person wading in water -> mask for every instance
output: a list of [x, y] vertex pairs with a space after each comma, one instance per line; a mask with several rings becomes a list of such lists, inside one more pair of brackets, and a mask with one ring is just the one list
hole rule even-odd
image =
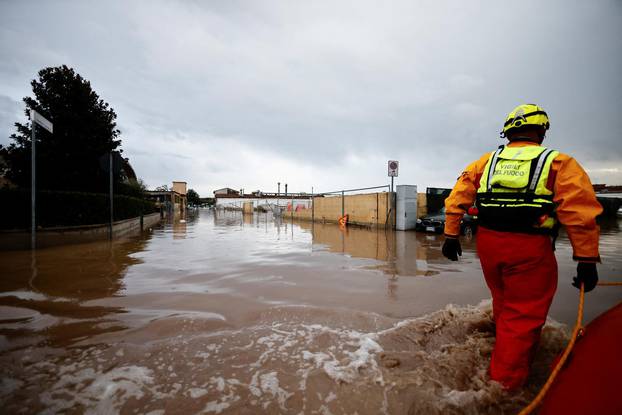
[[600, 262], [599, 249], [599, 229], [595, 219], [602, 211], [588, 176], [576, 160], [569, 156], [541, 146], [550, 125], [547, 113], [537, 105], [525, 104], [517, 107], [508, 115], [500, 136], [510, 142], [469, 165], [461, 175], [445, 203], [446, 212], [445, 237], [442, 252], [450, 260], [457, 261], [462, 252], [458, 237], [462, 217], [470, 208], [478, 217], [477, 250], [486, 282], [492, 294], [496, 339], [489, 370], [490, 378], [511, 390], [521, 387], [526, 380], [557, 285], [558, 277], [554, 243], [560, 224], [564, 225], [573, 248], [573, 259], [578, 262], [573, 285], [579, 289], [582, 282], [586, 292], [593, 290], [598, 280], [596, 263]]

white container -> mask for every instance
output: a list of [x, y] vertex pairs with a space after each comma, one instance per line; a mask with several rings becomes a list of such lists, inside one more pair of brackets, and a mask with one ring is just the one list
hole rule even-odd
[[417, 185], [396, 185], [396, 230], [406, 230], [415, 229], [417, 217]]

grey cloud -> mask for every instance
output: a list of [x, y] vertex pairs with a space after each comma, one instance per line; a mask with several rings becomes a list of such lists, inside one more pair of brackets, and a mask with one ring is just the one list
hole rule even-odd
[[10, 143], [9, 136], [15, 132], [14, 123], [20, 121], [24, 121], [23, 108], [20, 102], [18, 102], [9, 97], [4, 95], [0, 95], [0, 144], [5, 145]]

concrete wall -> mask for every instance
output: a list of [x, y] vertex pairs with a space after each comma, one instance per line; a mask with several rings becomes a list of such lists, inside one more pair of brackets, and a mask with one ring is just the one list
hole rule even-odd
[[173, 181], [172, 184], [172, 190], [182, 195], [186, 195], [187, 191], [187, 183], [185, 182], [177, 181]]
[[[392, 194], [385, 192], [377, 193], [353, 195], [346, 195], [343, 200], [344, 212], [349, 215], [349, 223], [368, 226], [372, 225], [384, 227], [387, 224], [393, 226], [395, 218], [394, 212], [391, 208], [393, 202], [393, 198]], [[310, 220], [314, 217], [315, 222], [337, 223], [342, 214], [342, 196], [328, 196], [326, 197], [317, 197], [313, 198], [313, 204], [309, 208], [301, 209], [283, 213], [284, 217], [292, 217], [293, 219]], [[388, 216], [389, 209], [392, 213]]]
[[253, 202], [247, 201], [248, 202], [243, 202], [243, 213], [246, 214], [252, 214], [254, 210], [254, 206]]
[[[358, 224], [367, 226], [372, 225], [384, 226], [387, 218], [387, 206], [391, 206], [388, 192], [353, 195], [346, 195], [344, 200], [345, 211], [349, 216], [350, 223]], [[292, 217], [296, 219], [311, 221], [313, 215], [316, 222], [337, 223], [341, 213], [341, 195], [334, 196], [315, 197], [312, 204], [311, 199], [294, 199], [292, 211], [286, 209], [283, 213], [284, 217]], [[242, 210], [245, 204], [252, 202], [254, 210], [260, 205], [264, 205], [269, 203], [273, 205], [278, 204], [284, 208], [291, 205], [292, 199], [254, 198], [216, 198], [216, 207], [234, 207]], [[417, 218], [427, 215], [426, 193], [417, 193]], [[394, 224], [394, 212], [391, 212], [389, 223]]]
[[[234, 207], [242, 210], [245, 205], [252, 202], [254, 210], [261, 205], [270, 204], [274, 205], [278, 203], [284, 210], [283, 215], [297, 219], [311, 221], [314, 215], [316, 222], [337, 223], [342, 211], [341, 195], [336, 196], [314, 197], [313, 202], [309, 199], [293, 199], [293, 210], [287, 209], [292, 203], [292, 199], [254, 198], [216, 198], [216, 207]], [[387, 207], [391, 208], [389, 192], [352, 195], [346, 195], [344, 201], [345, 211], [349, 216], [349, 222], [366, 226], [373, 225], [384, 226], [387, 219]], [[417, 218], [424, 217], [427, 213], [426, 193], [417, 193]], [[393, 211], [389, 223], [394, 224], [395, 219]]]
[[418, 193], [417, 196], [417, 217], [420, 218], [427, 215], [427, 200], [426, 193]]
[[[94, 225], [51, 228], [41, 229], [37, 231], [37, 247], [42, 248], [52, 246], [82, 243], [100, 240], [104, 240], [109, 238], [109, 224], [98, 224]], [[140, 233], [142, 230], [150, 228], [160, 222], [160, 213], [154, 213], [144, 216], [141, 225], [141, 218], [139, 217], [118, 221], [113, 223], [113, 238], [120, 238]], [[30, 249], [31, 237], [30, 232], [18, 231], [4, 231], [0, 233], [0, 250], [13, 250]]]
[[[274, 205], [278, 204], [280, 206], [284, 208], [293, 202], [291, 198], [259, 198], [220, 198], [216, 197], [215, 206], [217, 207], [242, 209], [245, 202], [252, 202], [254, 209], [261, 205], [269, 204]], [[311, 203], [310, 199], [293, 199], [294, 207], [295, 208], [299, 206], [310, 207]]]

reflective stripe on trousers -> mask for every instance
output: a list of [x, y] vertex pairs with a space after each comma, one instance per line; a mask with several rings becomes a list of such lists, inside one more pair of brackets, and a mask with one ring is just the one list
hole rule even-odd
[[477, 248], [485, 278], [493, 299], [493, 315], [496, 325], [496, 343], [491, 357], [490, 372], [491, 379], [498, 381], [509, 389], [520, 387], [527, 378], [531, 362], [540, 338], [541, 329], [545, 322], [547, 314], [557, 287], [557, 263], [552, 249], [550, 236], [496, 231], [480, 226], [477, 236]]

